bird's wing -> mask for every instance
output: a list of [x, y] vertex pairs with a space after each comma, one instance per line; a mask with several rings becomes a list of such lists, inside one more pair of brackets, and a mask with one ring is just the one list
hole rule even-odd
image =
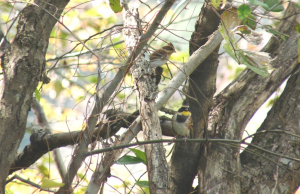
[[150, 61], [153, 61], [155, 59], [166, 58], [166, 53], [165, 52], [163, 53], [155, 51], [156, 52], [153, 52], [150, 56]]

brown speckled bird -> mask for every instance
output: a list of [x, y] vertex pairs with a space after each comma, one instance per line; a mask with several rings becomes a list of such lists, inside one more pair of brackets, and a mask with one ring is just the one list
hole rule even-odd
[[191, 137], [193, 129], [193, 124], [191, 116], [191, 112], [189, 111], [189, 107], [183, 106], [175, 113], [172, 119], [172, 126], [174, 131], [177, 135], [185, 137], [185, 139], [189, 137]]
[[155, 67], [164, 65], [169, 59], [171, 55], [175, 52], [176, 52], [174, 47], [172, 43], [168, 43], [168, 44], [160, 49], [157, 50], [150, 55], [150, 63], [151, 67]]

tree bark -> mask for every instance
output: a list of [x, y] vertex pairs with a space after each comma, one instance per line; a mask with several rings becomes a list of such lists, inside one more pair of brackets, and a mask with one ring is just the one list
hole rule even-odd
[[[258, 75], [248, 69], [244, 70], [235, 80], [218, 95], [216, 96], [214, 108], [212, 109], [208, 129], [211, 134], [211, 138], [220, 138], [237, 140], [241, 140], [246, 125], [254, 114], [268, 98], [297, 67], [298, 59], [296, 36], [293, 27], [296, 17], [294, 5], [290, 4], [285, 13], [286, 19], [279, 24], [277, 30], [290, 36], [284, 41], [276, 37], [272, 38], [263, 50], [271, 53], [272, 58], [276, 58], [272, 62], [272, 66], [276, 68], [273, 72], [270, 77], [266, 78]], [[240, 186], [241, 168], [240, 170], [239, 147], [230, 146], [226, 146], [219, 144], [210, 144], [206, 144], [204, 156], [199, 165], [199, 182], [200, 192], [213, 193], [241, 193]]]
[[[138, 94], [140, 115], [145, 140], [151, 140], [162, 139], [162, 134], [157, 110], [155, 101], [157, 90], [156, 80], [148, 58], [146, 61], [145, 55], [149, 55], [144, 50], [137, 58], [136, 62], [132, 64], [131, 71]], [[145, 145], [145, 151], [147, 159], [147, 165], [150, 193], [165, 194], [169, 188], [168, 184], [169, 178], [168, 167], [165, 156], [164, 148], [162, 142], [157, 144], [153, 144]], [[140, 32], [141, 26], [139, 16], [137, 9], [132, 9], [125, 14], [125, 20], [123, 32], [127, 48], [129, 55], [135, 49], [142, 33]]]
[[[299, 159], [300, 158], [299, 139], [300, 130], [299, 126], [300, 110], [300, 73], [298, 69], [289, 79], [286, 87], [280, 98], [276, 101], [263, 124], [259, 128], [251, 143], [252, 144], [266, 149], [277, 154]], [[247, 149], [245, 149], [241, 155], [241, 160], [242, 168], [241, 179], [242, 193], [294, 193], [300, 184], [300, 162], [272, 155], [258, 150], [250, 144]]]
[[[296, 65], [294, 73], [289, 79], [285, 88], [279, 99], [274, 104], [263, 123], [259, 128], [251, 143], [256, 146], [262, 147], [274, 153], [281, 155], [299, 159], [299, 146], [298, 146], [300, 130], [299, 126], [300, 110], [300, 87], [300, 69], [297, 56], [298, 55], [297, 46], [297, 34], [293, 29], [297, 21], [299, 21], [299, 15], [294, 14], [300, 11], [291, 3], [286, 11], [285, 17], [288, 18], [280, 23], [280, 27], [290, 36], [288, 40], [283, 42], [280, 46], [271, 47], [274, 52], [281, 53], [280, 55], [286, 55], [284, 60], [278, 56], [273, 63], [277, 64], [278, 68], [285, 64]], [[300, 162], [289, 159], [283, 158], [259, 151], [250, 145], [243, 152], [240, 157], [242, 170], [241, 177], [241, 193], [294, 193], [300, 183]], [[299, 136], [291, 135], [292, 133]]]
[[4, 74], [4, 78], [0, 93], [0, 124], [0, 170], [1, 178], [0, 193], [5, 193], [5, 180], [8, 174], [9, 169], [17, 153], [17, 150], [25, 132], [27, 116], [31, 103], [33, 95], [39, 81], [42, 81], [45, 67], [45, 55], [47, 50], [49, 37], [51, 31], [57, 21], [55, 18], [59, 18], [64, 8], [69, 1], [65, 0], [39, 1], [35, 1], [36, 5], [30, 5], [23, 9], [20, 15], [17, 28], [17, 33], [15, 39], [5, 51], [2, 57], [2, 66]]
[[[218, 65], [218, 55], [219, 45], [194, 71], [190, 76], [189, 85], [189, 94], [192, 98], [187, 97], [189, 104], [193, 121], [193, 131], [192, 138], [197, 139], [203, 137], [203, 133], [206, 128], [208, 116], [208, 113], [212, 105], [213, 97], [215, 90], [216, 72]], [[179, 193], [177, 194], [191, 193], [193, 181], [195, 177], [200, 156], [200, 143], [176, 143], [174, 149], [170, 163], [170, 171], [171, 175], [170, 184], [171, 189], [169, 193]], [[215, 8], [205, 2], [195, 25], [195, 31], [192, 35], [190, 42], [190, 56], [200, 47], [206, 43], [212, 33], [217, 30], [220, 20], [219, 16], [215, 13]], [[218, 12], [222, 14], [222, 11]]]

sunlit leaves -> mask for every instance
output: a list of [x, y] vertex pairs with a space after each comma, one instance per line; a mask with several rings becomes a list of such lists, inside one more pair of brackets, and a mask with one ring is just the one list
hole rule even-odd
[[56, 94], [56, 96], [60, 96], [58, 95], [62, 92], [63, 88], [62, 84], [60, 80], [55, 80], [54, 85], [55, 90]]
[[141, 187], [149, 188], [149, 182], [147, 181], [137, 181], [135, 184]]
[[42, 164], [37, 166], [40, 173], [47, 177], [49, 176], [49, 171], [47, 167], [46, 167]]
[[[252, 30], [247, 26], [237, 26], [238, 22], [234, 18], [236, 25], [230, 25], [231, 18], [229, 14], [225, 12], [220, 16], [228, 21], [222, 23], [224, 25], [220, 25], [219, 29], [226, 42], [223, 47], [228, 54], [235, 60], [240, 64], [244, 64], [253, 71], [261, 76], [268, 77], [273, 70], [272, 66], [270, 64], [271, 59], [268, 53], [260, 52], [256, 52], [245, 50], [239, 49], [234, 37], [234, 33], [238, 33], [247, 40], [255, 44], [261, 43], [262, 38], [261, 34]], [[251, 13], [251, 12], [244, 14], [238, 14], [244, 16]], [[224, 13], [228, 15], [223, 15]]]
[[256, 27], [257, 23], [256, 22], [256, 18], [252, 15], [249, 16], [243, 20], [243, 25], [247, 25], [248, 26], [252, 29], [254, 30]]
[[265, 28], [266, 31], [275, 35], [280, 36], [283, 40], [287, 40], [286, 39], [285, 37], [289, 37], [289, 35], [285, 34], [283, 34], [276, 31], [278, 30], [273, 29], [272, 26], [268, 25], [266, 25]]
[[40, 101], [41, 97], [40, 91], [36, 88], [34, 94], [35, 98], [39, 101]]
[[116, 164], [124, 164], [122, 165], [131, 164], [135, 164], [142, 163], [146, 164], [146, 157], [145, 152], [142, 151], [137, 149], [130, 149], [136, 156], [125, 155], [118, 160]]
[[251, 4], [263, 7], [266, 11], [267, 9], [268, 11], [269, 7], [266, 3], [264, 3], [258, 0], [249, 0], [249, 1]]
[[109, 0], [109, 4], [112, 10], [116, 13], [121, 12], [123, 8], [121, 5], [119, 0]]
[[219, 9], [219, 7], [221, 4], [222, 0], [211, 0], [211, 4], [217, 9]]
[[241, 4], [243, 5], [239, 6], [237, 10], [238, 16], [240, 20], [244, 19], [251, 15], [251, 10], [248, 4]]
[[265, 0], [262, 2], [258, 0], [249, 0], [249, 1], [251, 4], [263, 7], [266, 11], [273, 12], [280, 12], [284, 10], [284, 7], [280, 4], [278, 0]]
[[62, 187], [66, 184], [58, 182], [44, 178], [43, 177], [41, 187], [42, 189], [46, 189], [56, 187]]
[[270, 62], [271, 58], [269, 57], [268, 53], [258, 52], [252, 52], [250, 51], [233, 49], [231, 43], [227, 43], [223, 45], [223, 47], [228, 54], [235, 60], [240, 64], [244, 64], [245, 65], [253, 71], [258, 74], [264, 77], [269, 77], [273, 69], [272, 68], [270, 64]]
[[280, 5], [278, 0], [264, 0], [264, 3], [268, 5], [269, 9], [265, 9], [268, 11], [275, 12], [281, 12], [285, 9], [284, 8], [281, 4]]
[[127, 165], [128, 164], [134, 164], [143, 163], [143, 160], [137, 157], [128, 155], [125, 155], [119, 159], [116, 163], [117, 164]]
[[300, 62], [300, 39], [298, 37], [298, 62]]
[[129, 149], [133, 152], [135, 152], [133, 153], [137, 156], [136, 157], [140, 158], [143, 162], [145, 165], [147, 161], [146, 162], [146, 157], [145, 152], [142, 151], [137, 149]]

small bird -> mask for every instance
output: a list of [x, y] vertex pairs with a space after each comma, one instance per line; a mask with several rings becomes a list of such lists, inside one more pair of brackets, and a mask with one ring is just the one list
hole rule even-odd
[[191, 112], [189, 111], [189, 107], [185, 106], [183, 106], [175, 113], [172, 119], [172, 125], [174, 132], [178, 135], [182, 136], [186, 138], [191, 136], [193, 129], [193, 124], [191, 116]]
[[150, 55], [150, 63], [151, 67], [155, 67], [164, 65], [169, 59], [171, 55], [175, 52], [176, 52], [174, 47], [172, 43], [168, 43], [168, 44], [160, 49], [157, 50]]

